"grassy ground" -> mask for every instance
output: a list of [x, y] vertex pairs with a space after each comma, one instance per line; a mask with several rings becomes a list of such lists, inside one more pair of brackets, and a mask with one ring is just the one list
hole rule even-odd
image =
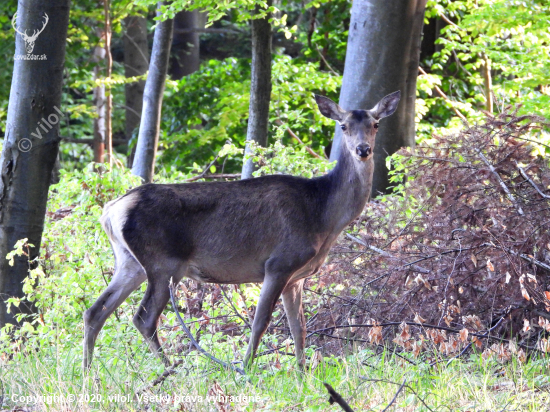
[[[59, 353], [54, 350], [44, 350], [31, 356], [0, 364], [0, 392], [4, 399], [1, 411], [93, 411], [100, 410], [143, 411], [341, 411], [338, 405], [329, 405], [327, 392], [322, 382], [330, 383], [356, 411], [550, 411], [550, 364], [548, 359], [530, 359], [525, 365], [514, 360], [504, 365], [494, 361], [484, 362], [480, 355], [471, 355], [469, 359], [430, 364], [428, 353], [424, 360], [410, 358], [406, 360], [387, 351], [377, 354], [369, 349], [358, 350], [344, 358], [323, 358], [315, 355], [314, 369], [301, 374], [294, 366], [294, 358], [283, 356], [279, 360], [262, 356], [247, 379], [230, 371], [222, 370], [194, 352], [185, 357], [176, 374], [169, 376], [161, 383], [151, 387], [151, 383], [162, 374], [163, 366], [149, 355], [145, 351], [129, 353], [121, 347], [120, 358], [99, 356], [95, 358], [91, 374], [83, 379], [80, 367], [81, 357], [80, 348]], [[221, 402], [222, 396], [233, 396], [233, 402]], [[403, 382], [406, 384], [393, 400]], [[225, 354], [226, 360], [234, 355]], [[222, 359], [224, 353], [216, 353]]]

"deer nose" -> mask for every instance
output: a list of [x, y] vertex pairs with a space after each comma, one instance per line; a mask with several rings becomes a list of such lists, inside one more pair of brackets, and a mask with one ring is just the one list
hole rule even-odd
[[367, 158], [371, 153], [371, 146], [365, 143], [360, 143], [362, 144], [357, 145], [356, 150], [357, 155], [362, 158]]

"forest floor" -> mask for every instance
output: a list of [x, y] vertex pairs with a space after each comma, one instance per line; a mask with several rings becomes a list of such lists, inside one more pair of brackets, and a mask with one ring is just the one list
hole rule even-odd
[[[129, 355], [121, 346], [120, 359], [96, 356], [90, 375], [82, 377], [80, 347], [69, 353], [58, 353], [54, 350], [48, 350], [0, 365], [0, 399], [4, 398], [0, 411], [20, 412], [35, 411], [220, 411], [338, 411], [342, 408], [328, 402], [329, 396], [323, 382], [329, 383], [355, 411], [550, 411], [550, 363], [547, 358], [532, 358], [523, 363], [514, 358], [503, 364], [494, 359], [485, 360], [480, 353], [470, 355], [468, 359], [441, 360], [438, 355], [425, 352], [415, 359], [410, 353], [396, 354], [389, 349], [379, 350], [356, 348], [344, 357], [313, 356], [305, 373], [296, 369], [293, 356], [268, 356], [261, 357], [247, 377], [220, 368], [194, 351], [184, 357], [175, 374], [162, 378], [163, 365], [145, 351]], [[224, 353], [214, 353], [223, 358]]]

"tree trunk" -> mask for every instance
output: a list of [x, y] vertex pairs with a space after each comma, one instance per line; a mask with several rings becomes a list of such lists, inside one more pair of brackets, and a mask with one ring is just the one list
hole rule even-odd
[[[70, 0], [19, 0], [17, 22], [18, 31], [30, 33], [42, 27], [47, 15], [49, 21], [37, 38], [31, 53], [26, 53], [25, 43], [21, 35], [16, 35], [15, 59], [8, 110], [6, 133], [1, 157], [0, 202], [0, 327], [15, 322], [15, 313], [7, 313], [5, 299], [9, 297], [23, 297], [22, 282], [28, 275], [29, 261], [38, 256], [44, 224], [48, 192], [52, 171], [59, 151], [59, 124], [63, 116], [60, 109], [65, 51], [70, 5]], [[14, 266], [9, 266], [6, 254], [13, 250], [16, 241], [28, 237], [28, 242], [34, 245], [29, 256], [15, 257]], [[40, 60], [20, 60], [16, 58], [34, 53], [36, 57], [45, 56]], [[17, 310], [28, 313], [31, 309], [30, 305], [23, 303]]]
[[[421, 37], [426, 0], [353, 0], [343, 80], [339, 104], [346, 110], [358, 108], [369, 109], [382, 97], [397, 90], [401, 90], [402, 96], [398, 109], [389, 120], [381, 125], [378, 134], [374, 154], [375, 167], [373, 183], [373, 195], [386, 192], [389, 186], [388, 173], [385, 162], [386, 157], [404, 146], [413, 146], [415, 142], [415, 99]], [[341, 129], [336, 127], [330, 158], [336, 161], [340, 151]]]
[[[125, 76], [128, 77], [140, 76], [146, 73], [149, 65], [149, 56], [147, 36], [147, 22], [146, 18], [139, 16], [130, 16], [125, 18], [126, 32], [123, 37], [124, 53]], [[132, 83], [125, 84], [125, 100], [126, 104], [125, 123], [125, 135], [128, 142], [131, 138], [134, 131], [140, 122], [145, 84], [145, 80]], [[128, 159], [128, 167], [131, 169], [135, 152], [135, 147]]]
[[[107, 155], [107, 163], [112, 166], [113, 158], [112, 131], [112, 99], [111, 88], [108, 83], [105, 87], [106, 92], [105, 97], [105, 148]], [[105, 65], [106, 63], [105, 80], [110, 79], [112, 72], [111, 38], [112, 34], [111, 30], [110, 13], [110, 0], [103, 0], [104, 6], [104, 22], [105, 42], [104, 46], [105, 50]]]
[[[247, 144], [245, 150], [245, 154], [251, 152], [248, 142], [253, 141], [262, 146], [267, 146], [268, 130], [269, 110], [272, 84], [271, 79], [272, 43], [272, 37], [271, 26], [268, 20], [269, 16], [264, 17], [266, 18], [252, 20], [252, 65], [249, 115], [246, 140]], [[252, 173], [254, 169], [254, 164], [251, 157], [244, 162], [242, 172], [242, 179], [252, 178]], [[271, 6], [271, 1], [269, 1], [267, 6]]]
[[[94, 88], [93, 95], [93, 102], [96, 108], [97, 117], [95, 118], [93, 123], [94, 127], [94, 141], [93, 146], [94, 158], [94, 162], [103, 164], [104, 156], [106, 129], [106, 99], [105, 84], [100, 84]], [[94, 48], [94, 56], [93, 58], [96, 64], [93, 71], [93, 76], [94, 80], [102, 79], [100, 62], [104, 59], [105, 53], [105, 49], [99, 45]], [[99, 34], [100, 38], [104, 36], [102, 28]]]
[[174, 36], [172, 44], [172, 55], [169, 73], [172, 78], [176, 80], [180, 79], [189, 74], [193, 73], [199, 69], [200, 61], [199, 32], [189, 30], [199, 27], [199, 10], [183, 11], [176, 14], [174, 18]]
[[[152, 53], [149, 70], [144, 92], [143, 106], [135, 158], [132, 168], [132, 173], [142, 178], [145, 183], [151, 182], [154, 172], [155, 158], [158, 144], [161, 115], [161, 109], [166, 78], [173, 32], [173, 20], [169, 19], [158, 23], [155, 30]], [[163, 4], [159, 1], [159, 7]], [[160, 11], [156, 15], [161, 16]]]

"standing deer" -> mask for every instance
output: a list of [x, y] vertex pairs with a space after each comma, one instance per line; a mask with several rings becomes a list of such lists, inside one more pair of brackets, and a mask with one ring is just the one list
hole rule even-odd
[[147, 184], [136, 188], [105, 206], [101, 223], [110, 240], [115, 257], [115, 273], [109, 285], [84, 316], [83, 366], [89, 368], [96, 339], [107, 318], [143, 281], [148, 280], [146, 292], [133, 321], [153, 352], [168, 365], [157, 335], [157, 322], [169, 299], [169, 285], [172, 277], [176, 285], [184, 276], [200, 282], [231, 284], [263, 282], [244, 363], [247, 368], [253, 360], [261, 338], [268, 326], [276, 303], [281, 295], [295, 345], [296, 358], [300, 367], [305, 364], [304, 350], [306, 330], [302, 301], [304, 279], [317, 272], [341, 231], [361, 213], [371, 193], [374, 163], [372, 157], [379, 120], [396, 111], [400, 96], [399, 90], [383, 98], [373, 109], [346, 111], [326, 97], [314, 96], [322, 115], [338, 122], [343, 131], [343, 147], [337, 164], [328, 175], [311, 179], [286, 175], [275, 175], [240, 181], [178, 184]]

